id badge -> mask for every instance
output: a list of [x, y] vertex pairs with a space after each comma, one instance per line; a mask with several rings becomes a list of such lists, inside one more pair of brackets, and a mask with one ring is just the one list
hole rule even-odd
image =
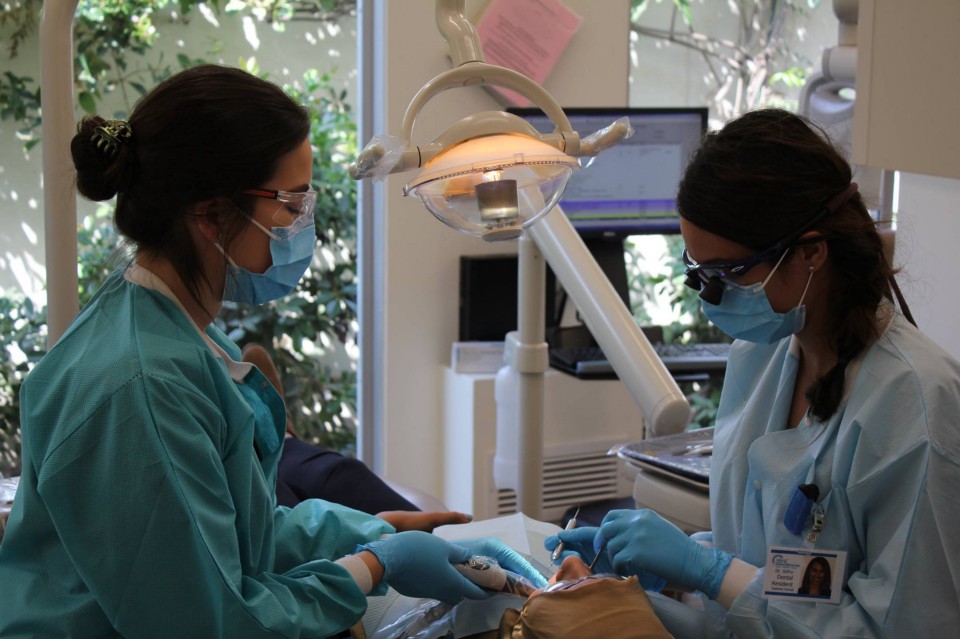
[[763, 587], [763, 597], [767, 599], [810, 601], [821, 603], [838, 604], [841, 596], [847, 552], [834, 550], [782, 547], [768, 547]]

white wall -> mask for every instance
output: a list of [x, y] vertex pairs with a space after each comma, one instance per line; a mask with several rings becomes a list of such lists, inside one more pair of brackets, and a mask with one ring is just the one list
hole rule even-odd
[[[460, 255], [516, 251], [516, 242], [487, 246], [481, 240], [456, 232], [437, 221], [416, 201], [402, 197], [402, 186], [413, 174], [391, 176], [378, 189], [381, 256], [376, 270], [382, 280], [382, 306], [374, 311], [381, 314], [383, 331], [365, 342], [382, 350], [382, 386], [376, 397], [382, 422], [378, 431], [378, 470], [393, 480], [436, 494], [442, 484], [441, 365], [449, 362], [451, 343], [456, 339], [458, 316], [458, 268]], [[385, 27], [375, 52], [374, 65], [382, 65], [374, 90], [378, 110], [377, 131], [399, 134], [403, 115], [413, 95], [434, 76], [450, 68], [446, 46], [435, 27], [434, 0], [398, 1], [379, 0], [375, 5]], [[544, 86], [564, 106], [627, 104], [627, 0], [606, 1], [568, 0], [564, 3], [584, 18], [582, 26]], [[451, 90], [431, 100], [422, 111], [414, 132], [414, 143], [428, 141], [465, 115], [499, 106], [482, 88]], [[466, 11], [471, 17], [484, 5], [481, 1], [467, 0]]]
[[[209, 20], [194, 10], [189, 25], [171, 23], [165, 13], [155, 19], [161, 38], [145, 61], [132, 54], [128, 59], [131, 69], [139, 65], [172, 66], [177, 70], [176, 53], [183, 53], [191, 57], [233, 66], [254, 58], [262, 71], [269, 73], [269, 79], [279, 83], [295, 83], [309, 67], [331, 73], [336, 85], [347, 90], [348, 102], [356, 103], [356, 30], [354, 18], [344, 18], [337, 29], [316, 22], [300, 21], [288, 24], [284, 33], [275, 32], [269, 25], [252, 22], [245, 23], [238, 17], [210, 15]], [[25, 158], [22, 152], [22, 142], [16, 138], [17, 123], [0, 120], [0, 289], [19, 289], [36, 300], [43, 301], [45, 273], [42, 173], [42, 141]], [[0, 72], [9, 70], [19, 75], [28, 75], [39, 81], [39, 37], [35, 36], [25, 42], [17, 58], [8, 61], [5, 49], [0, 60]], [[129, 112], [136, 98], [135, 93], [126, 104], [119, 93], [109, 95], [100, 113], [110, 117], [117, 110]], [[78, 208], [78, 219], [96, 210], [94, 205], [81, 199]], [[137, 79], [149, 87], [148, 77]], [[77, 109], [75, 116], [78, 120], [84, 114]], [[219, 23], [220, 28], [214, 28], [211, 20]], [[0, 29], [0, 41], [6, 33]]]
[[[17, 139], [16, 132], [20, 124], [4, 119], [0, 123], [0, 290], [7, 288], [21, 289], [34, 298], [40, 298], [44, 278], [42, 190], [41, 175], [42, 171], [41, 150], [37, 145], [26, 158], [21, 151], [23, 143]], [[5, 43], [3, 54], [3, 71], [10, 71], [18, 75], [29, 75], [39, 82], [39, 52], [37, 39], [33, 38], [24, 43], [17, 58], [7, 61]]]
[[960, 297], [957, 293], [960, 288], [960, 263], [957, 259], [957, 241], [960, 236], [960, 180], [913, 174], [901, 174], [899, 210], [897, 217], [895, 264], [904, 269], [897, 278], [920, 329], [954, 356], [960, 358], [960, 331], [957, 326], [960, 315]]

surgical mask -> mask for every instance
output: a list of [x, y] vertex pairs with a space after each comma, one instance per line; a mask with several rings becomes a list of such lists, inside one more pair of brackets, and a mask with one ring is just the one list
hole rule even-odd
[[246, 304], [259, 305], [285, 296], [296, 288], [313, 259], [317, 236], [312, 217], [305, 217], [288, 227], [273, 227], [270, 231], [252, 218], [249, 220], [270, 238], [270, 246], [272, 265], [262, 274], [254, 273], [236, 264], [218, 242], [214, 244], [228, 261], [228, 270], [224, 287], [223, 300]]
[[765, 280], [751, 285], [740, 285], [725, 280], [723, 294], [719, 304], [714, 305], [701, 299], [701, 308], [708, 319], [722, 331], [733, 338], [750, 342], [770, 344], [802, 330], [805, 324], [806, 308], [803, 301], [812, 279], [813, 269], [811, 268], [808, 280], [797, 306], [783, 314], [774, 311], [765, 292], [765, 287], [788, 253], [789, 248], [780, 258]]

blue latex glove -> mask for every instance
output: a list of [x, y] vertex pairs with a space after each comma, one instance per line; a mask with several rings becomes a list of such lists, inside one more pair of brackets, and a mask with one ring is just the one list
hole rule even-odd
[[464, 563], [475, 553], [459, 545], [452, 544], [429, 533], [418, 531], [409, 531], [391, 535], [384, 538], [358, 547], [357, 552], [364, 550], [372, 552], [384, 567], [384, 581], [403, 595], [437, 599], [451, 605], [459, 603], [462, 598], [485, 599], [493, 594], [472, 583], [456, 570], [452, 564]]
[[[544, 543], [545, 548], [552, 553], [562, 540], [564, 547], [556, 563], [560, 563], [568, 556], [574, 555], [580, 557], [588, 566], [598, 556], [594, 544], [594, 540], [599, 530], [599, 527], [581, 527], [568, 530], [561, 530], [558, 534], [547, 537]], [[599, 557], [593, 568], [594, 574], [601, 574], [614, 573], [613, 567], [605, 553]]]
[[495, 559], [502, 568], [517, 574], [527, 579], [537, 588], [543, 588], [548, 584], [545, 577], [525, 559], [519, 554], [495, 538], [481, 538], [470, 540], [456, 540], [456, 544], [471, 551], [471, 555], [485, 556]]
[[[551, 553], [562, 539], [564, 543], [564, 549], [558, 559], [561, 563], [564, 558], [570, 555], [576, 555], [589, 565], [593, 561], [592, 574], [618, 574], [611, 561], [611, 557], [605, 546], [601, 546], [603, 539], [600, 535], [598, 527], [584, 527], [560, 531], [558, 535], [548, 537], [545, 541], [545, 546]], [[660, 592], [667, 581], [647, 571], [642, 571], [637, 574], [641, 587], [648, 591]]]
[[685, 586], [699, 590], [712, 599], [716, 597], [733, 555], [713, 548], [709, 548], [694, 541], [678, 528], [653, 511], [643, 510], [615, 510], [608, 513], [602, 522], [598, 536], [599, 543], [605, 543], [607, 552], [617, 573], [623, 575], [638, 575], [644, 572], [651, 573]]

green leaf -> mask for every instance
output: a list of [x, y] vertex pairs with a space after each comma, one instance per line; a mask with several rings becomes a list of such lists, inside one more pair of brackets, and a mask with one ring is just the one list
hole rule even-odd
[[647, 0], [631, 0], [630, 17], [630, 22], [637, 22], [645, 11], [648, 5]]
[[96, 102], [93, 94], [87, 91], [83, 91], [78, 94], [77, 100], [82, 109], [88, 114], [92, 115], [96, 115]]

